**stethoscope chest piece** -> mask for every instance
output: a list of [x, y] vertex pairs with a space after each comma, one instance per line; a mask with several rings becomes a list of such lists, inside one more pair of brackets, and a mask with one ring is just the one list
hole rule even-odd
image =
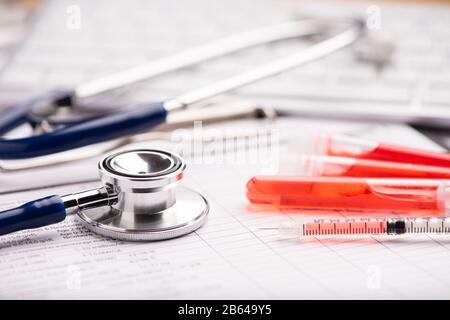
[[105, 157], [99, 164], [100, 175], [109, 193], [113, 194], [110, 206], [102, 206], [80, 210], [77, 215], [82, 224], [90, 230], [101, 235], [122, 240], [141, 241], [162, 240], [181, 236], [192, 232], [198, 228], [206, 221], [209, 210], [209, 204], [203, 196], [195, 191], [178, 185], [183, 176], [183, 172], [186, 166], [182, 158], [175, 154], [166, 151], [141, 149], [121, 152]]

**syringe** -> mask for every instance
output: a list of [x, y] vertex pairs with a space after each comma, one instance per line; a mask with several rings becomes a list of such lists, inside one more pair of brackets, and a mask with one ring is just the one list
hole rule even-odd
[[414, 234], [450, 234], [450, 218], [426, 217], [428, 218], [372, 218], [350, 219], [325, 219], [301, 220], [294, 222], [286, 222], [280, 223], [279, 227], [273, 228], [260, 228], [263, 229], [277, 229], [282, 237], [298, 237], [337, 236], [364, 235], [391, 235]]

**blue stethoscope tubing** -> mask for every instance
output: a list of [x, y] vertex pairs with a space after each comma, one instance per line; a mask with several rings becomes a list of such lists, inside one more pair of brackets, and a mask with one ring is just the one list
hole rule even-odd
[[[18, 159], [34, 157], [50, 154], [77, 148], [92, 144], [112, 140], [121, 137], [136, 134], [145, 131], [165, 122], [168, 113], [163, 102], [154, 102], [145, 104], [138, 105], [131, 109], [106, 115], [87, 121], [55, 130], [49, 133], [24, 138], [12, 139], [0, 139], [0, 159]], [[8, 128], [12, 128], [27, 121], [27, 113], [38, 103], [42, 103], [45, 101], [52, 102], [64, 96], [65, 92], [53, 92], [45, 96], [31, 101], [17, 107], [14, 114], [10, 113], [7, 118], [0, 117], [0, 127]]]
[[[323, 41], [313, 45], [300, 52], [276, 61], [267, 64], [255, 69], [187, 93], [169, 101], [144, 103], [125, 110], [93, 118], [83, 122], [65, 126], [48, 133], [28, 137], [12, 139], [0, 139], [0, 159], [22, 159], [47, 155], [136, 134], [149, 130], [158, 125], [164, 123], [169, 112], [182, 109], [191, 104], [280, 73], [331, 54], [355, 42], [363, 33], [363, 25], [360, 20], [355, 20], [348, 29]], [[75, 91], [54, 91], [10, 109], [7, 113], [0, 115], [0, 133], [3, 134], [23, 123], [27, 122], [28, 114], [35, 107], [45, 103], [56, 104], [61, 101], [67, 102], [74, 99]], [[117, 88], [116, 82], [108, 88]], [[241, 44], [238, 49], [249, 46]], [[227, 52], [234, 51], [229, 48]], [[216, 52], [213, 56], [220, 55]], [[145, 77], [141, 76], [138, 80]]]
[[59, 195], [52, 195], [46, 197], [28, 202], [18, 207], [6, 211], [0, 212], [0, 235], [8, 234], [17, 231], [37, 228], [57, 223], [65, 220], [67, 213], [63, 201]]

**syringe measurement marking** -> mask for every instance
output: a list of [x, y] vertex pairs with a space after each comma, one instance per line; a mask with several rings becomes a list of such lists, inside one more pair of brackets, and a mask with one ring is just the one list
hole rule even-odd
[[[429, 220], [423, 221], [418, 220], [420, 221], [415, 220], [417, 221], [409, 221], [406, 229], [407, 233], [447, 233], [449, 232], [449, 228], [445, 226], [445, 221], [441, 221], [437, 222], [433, 221]], [[430, 221], [431, 221], [431, 225], [430, 226]]]
[[303, 235], [311, 236], [318, 235], [331, 235], [354, 234], [380, 234], [386, 232], [386, 226], [384, 222], [373, 222], [369, 223], [365, 222], [354, 222], [356, 223], [348, 222], [327, 222], [310, 222], [312, 223], [307, 223], [302, 226]]

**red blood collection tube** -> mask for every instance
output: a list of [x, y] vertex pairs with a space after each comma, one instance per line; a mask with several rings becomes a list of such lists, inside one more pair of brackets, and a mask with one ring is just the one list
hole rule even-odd
[[337, 177], [341, 176], [354, 177], [394, 178], [411, 178], [434, 179], [450, 179], [450, 167], [440, 167], [415, 164], [406, 164], [397, 162], [370, 160], [344, 157], [324, 156], [301, 156], [298, 171], [296, 174], [306, 176], [318, 176]]
[[427, 165], [432, 166], [450, 167], [450, 153], [435, 152], [387, 144], [379, 143], [375, 141], [335, 134], [330, 134], [326, 135], [318, 135], [315, 143], [316, 153], [333, 156], [350, 157], [362, 159], [376, 160], [396, 162]]
[[333, 210], [338, 209], [345, 210], [391, 212], [408, 213], [412, 215], [432, 216], [439, 215], [446, 215], [450, 213], [450, 182], [443, 180], [407, 179], [372, 179], [341, 177], [299, 177], [257, 176], [250, 179], [247, 184], [247, 198], [252, 204], [269, 205], [282, 208], [310, 209]]

